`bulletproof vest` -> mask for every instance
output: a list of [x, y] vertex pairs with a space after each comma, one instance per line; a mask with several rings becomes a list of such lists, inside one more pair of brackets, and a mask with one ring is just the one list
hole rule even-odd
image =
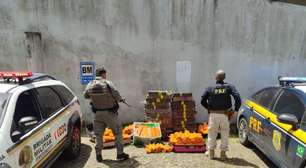
[[210, 95], [210, 97], [208, 101], [209, 107], [212, 110], [224, 110], [228, 109], [232, 107], [231, 98], [230, 94], [231, 90], [230, 86], [227, 84], [217, 84], [216, 86], [212, 88]]
[[93, 84], [90, 94], [90, 99], [91, 97], [92, 104], [95, 109], [105, 109], [105, 110], [113, 108], [116, 103], [111, 93], [110, 92], [106, 82], [104, 81], [95, 80], [94, 79]]

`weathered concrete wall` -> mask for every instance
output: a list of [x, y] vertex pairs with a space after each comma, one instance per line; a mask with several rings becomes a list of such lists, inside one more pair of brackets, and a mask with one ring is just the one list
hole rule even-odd
[[[264, 86], [276, 84], [277, 75], [305, 75], [306, 41], [306, 19], [306, 7], [279, 3], [271, 3], [265, 0], [85, 0], [0, 0], [0, 70], [21, 70], [33, 67], [28, 62], [36, 62], [42, 64], [34, 67], [40, 71], [50, 73], [67, 83], [82, 100], [83, 109], [86, 110], [85, 102], [82, 97], [82, 87], [79, 83], [79, 62], [93, 60], [108, 69], [110, 78], [117, 86], [129, 103], [135, 105], [138, 109], [129, 109], [122, 105], [121, 116], [124, 121], [130, 121], [143, 118], [143, 106], [140, 102], [144, 99], [144, 95], [148, 89], [167, 89], [176, 90], [176, 61], [186, 60], [191, 62], [192, 67], [191, 86], [194, 97], [198, 103], [198, 121], [206, 120], [206, 111], [199, 104], [200, 97], [205, 87], [213, 82], [213, 73], [220, 68], [226, 70], [229, 82], [235, 84], [244, 97]], [[27, 42], [25, 32], [41, 32], [42, 55], [33, 57], [27, 52]], [[35, 61], [30, 59], [40, 59]]]

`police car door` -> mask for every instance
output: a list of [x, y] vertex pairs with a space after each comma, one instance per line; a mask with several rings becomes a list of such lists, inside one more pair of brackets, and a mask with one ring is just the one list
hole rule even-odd
[[10, 164], [15, 166], [11, 167], [23, 167], [27, 168], [30, 167], [34, 167], [41, 159], [36, 158], [35, 151], [35, 147], [34, 143], [40, 139], [41, 135], [40, 133], [44, 131], [42, 115], [39, 110], [32, 91], [25, 91], [18, 96], [15, 108], [11, 130], [11, 138], [14, 144], [14, 145], [10, 147], [7, 151], [10, 159], [12, 159]]
[[56, 90], [51, 87], [39, 87], [41, 88], [37, 88], [35, 94], [44, 119], [45, 119], [48, 124], [46, 125], [46, 129], [45, 133], [50, 136], [50, 144], [43, 146], [39, 146], [41, 145], [37, 144], [37, 148], [42, 148], [38, 155], [46, 161], [47, 159], [47, 161], [53, 158], [60, 151], [64, 144], [67, 139], [67, 116], [64, 116], [67, 114], [64, 108], [64, 105], [59, 95], [56, 91]]
[[[269, 127], [270, 138], [267, 141], [272, 148], [273, 155], [277, 158], [278, 162], [287, 167], [297, 167], [293, 165], [296, 165], [297, 163], [301, 163], [301, 158], [304, 157], [304, 152], [305, 146], [299, 139], [299, 132], [302, 130], [292, 130], [289, 125], [278, 122], [277, 119], [271, 116], [271, 123]], [[282, 114], [292, 114], [296, 116], [300, 122], [305, 110], [304, 104], [301, 100], [296, 92], [288, 89], [284, 89], [277, 101], [273, 109], [273, 113], [276, 117]]]
[[254, 135], [255, 139], [255, 143], [261, 147], [265, 152], [269, 152], [265, 149], [268, 149], [269, 147], [266, 142], [267, 136], [269, 136], [268, 130], [269, 124], [269, 122], [263, 114], [267, 111], [271, 110], [276, 99], [280, 91], [280, 89], [275, 87], [270, 87], [272, 88], [267, 88], [262, 90], [258, 92], [252, 96], [252, 100], [258, 105], [253, 104], [250, 108], [251, 111], [249, 121], [249, 126], [250, 132]]

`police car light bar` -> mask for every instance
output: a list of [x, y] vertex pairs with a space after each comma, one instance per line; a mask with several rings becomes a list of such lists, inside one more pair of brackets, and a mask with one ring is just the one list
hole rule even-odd
[[19, 78], [30, 77], [34, 74], [30, 71], [26, 71], [14, 72], [6, 72], [0, 71], [0, 77], [3, 78]]
[[291, 85], [295, 83], [306, 83], [306, 77], [280, 77], [278, 78], [280, 85], [285, 86]]

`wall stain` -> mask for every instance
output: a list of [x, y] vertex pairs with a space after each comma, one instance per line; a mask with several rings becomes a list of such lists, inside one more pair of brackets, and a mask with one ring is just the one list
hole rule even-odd
[[214, 0], [214, 15], [216, 13], [218, 6], [218, 0]]

